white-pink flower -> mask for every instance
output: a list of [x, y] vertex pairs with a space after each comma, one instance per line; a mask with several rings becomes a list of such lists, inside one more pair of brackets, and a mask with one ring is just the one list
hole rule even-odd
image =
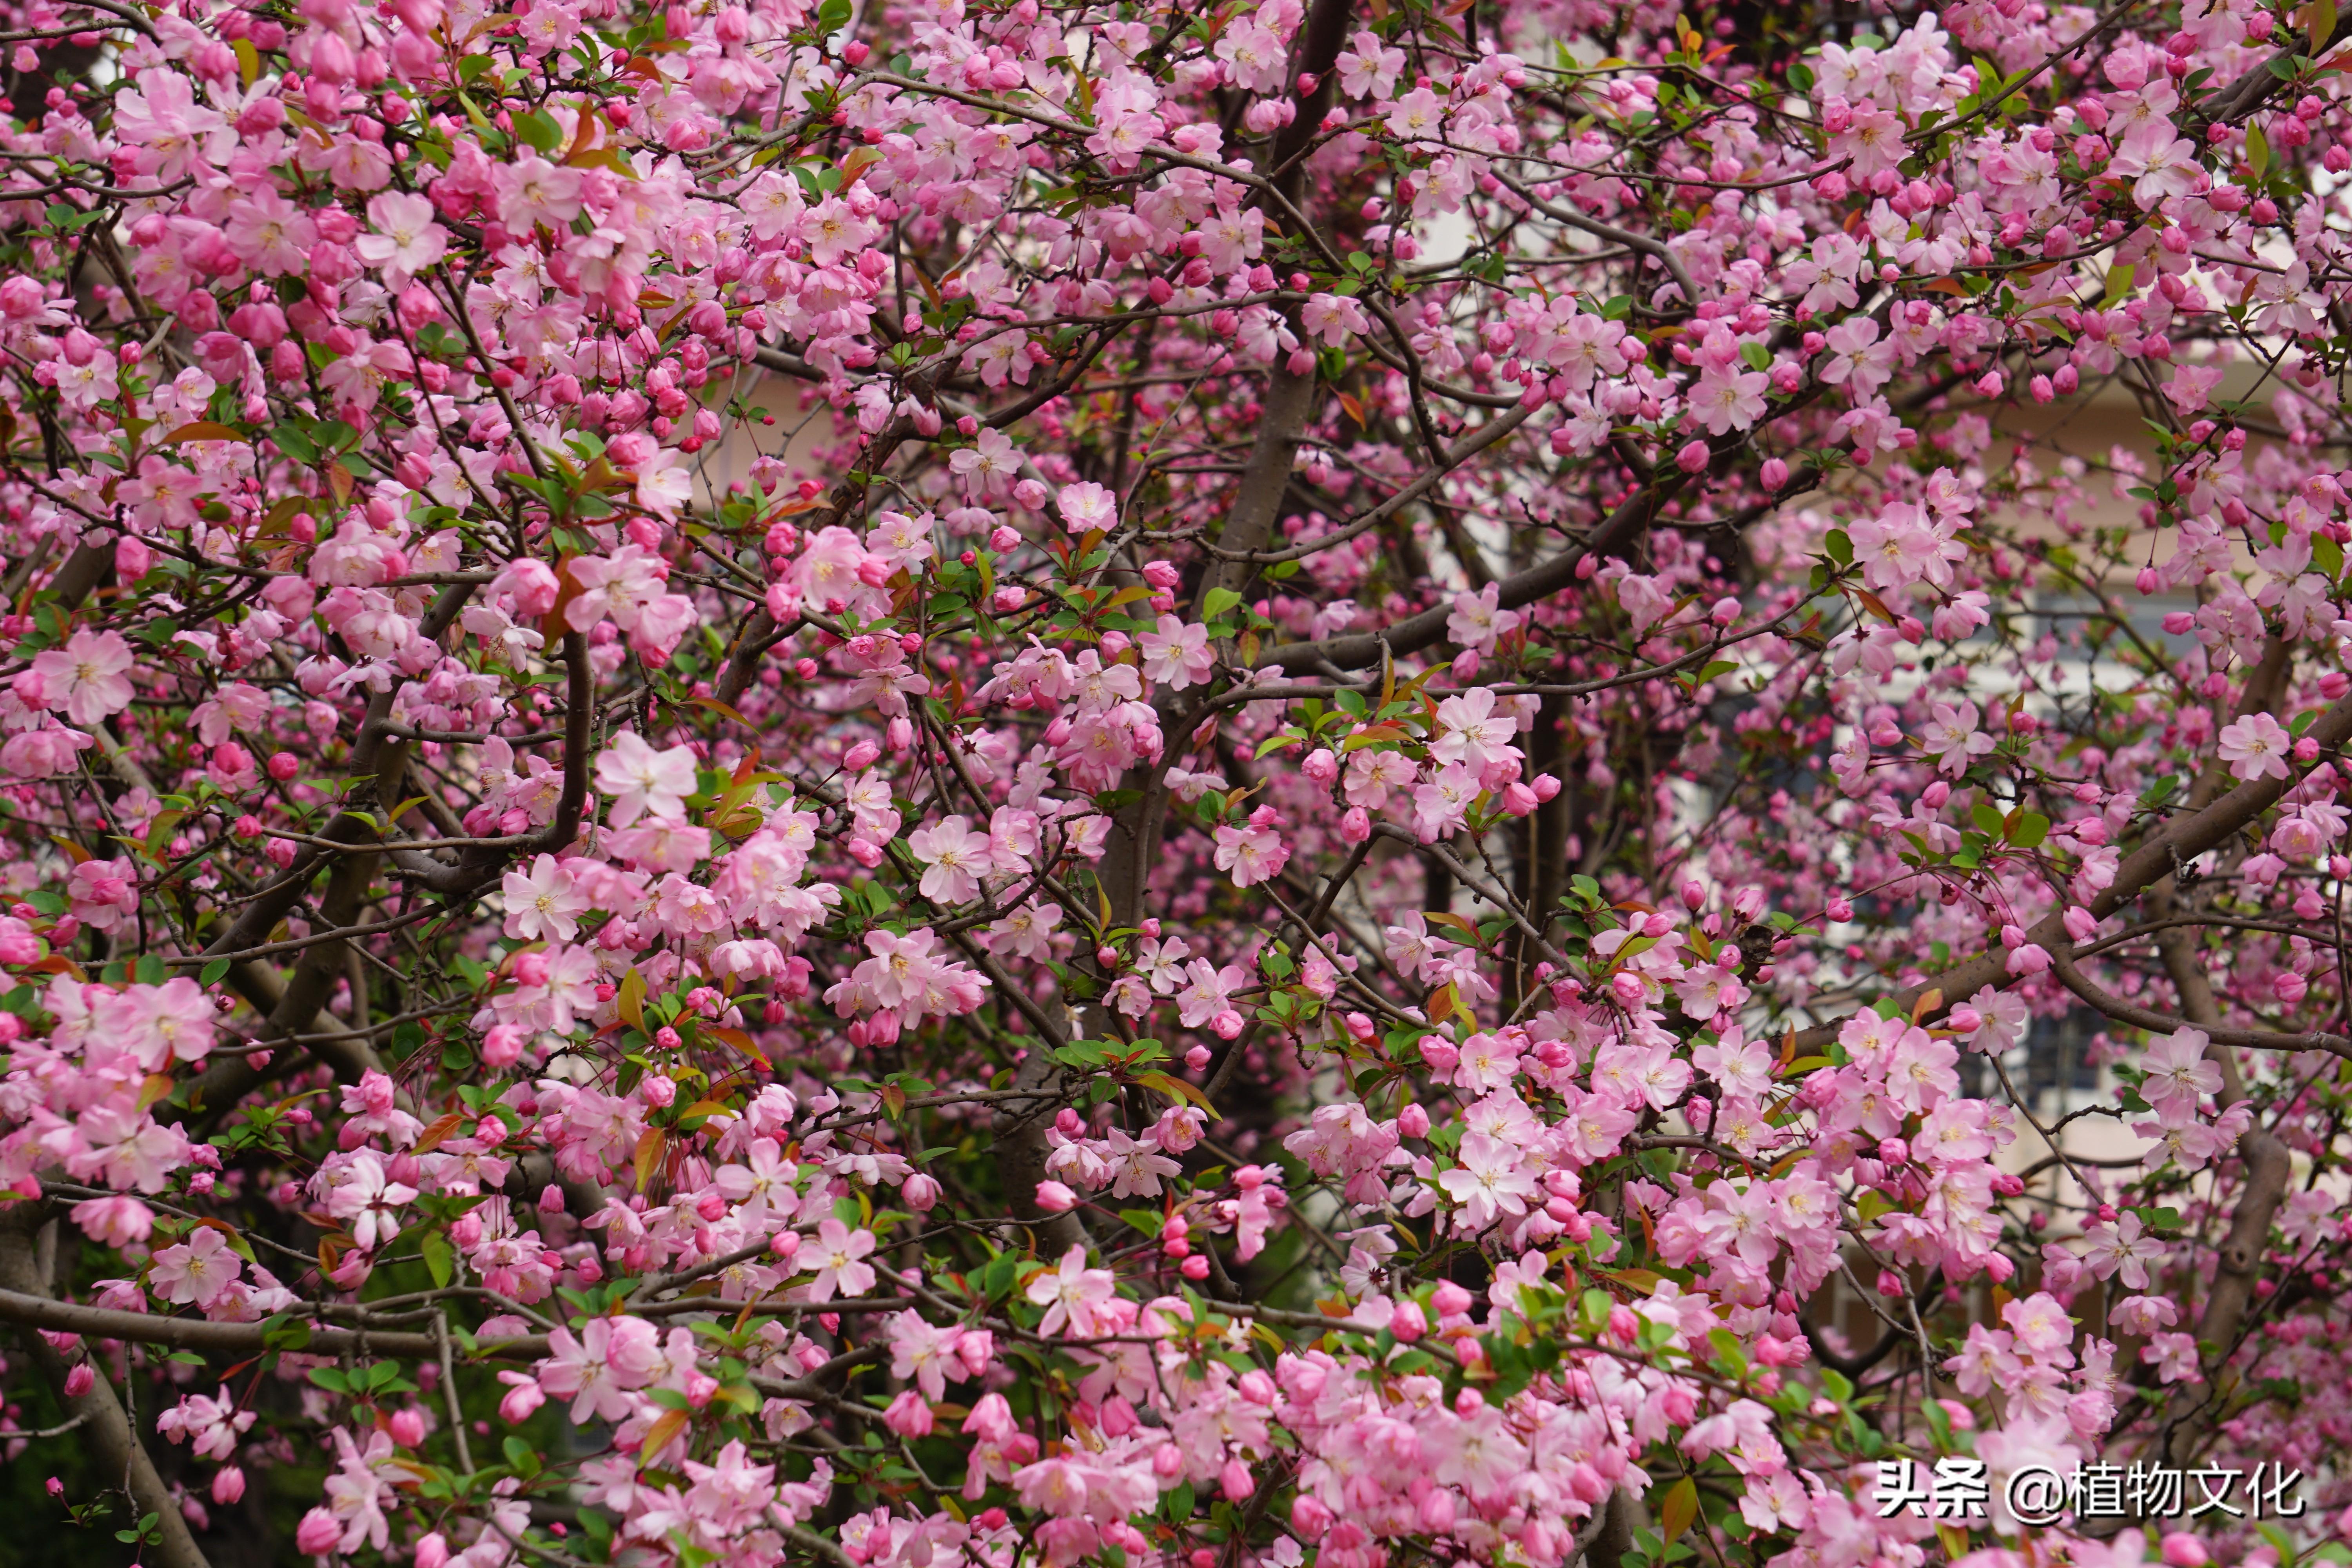
[[85, 628], [72, 632], [61, 647], [35, 655], [30, 668], [38, 679], [42, 700], [51, 711], [63, 710], [73, 724], [90, 727], [129, 705], [134, 691], [128, 675], [135, 660], [127, 639], [115, 631], [94, 632]]
[[155, 1253], [148, 1277], [150, 1288], [164, 1301], [209, 1309], [239, 1280], [244, 1265], [221, 1230], [206, 1226], [196, 1229], [187, 1241]]
[[421, 195], [387, 190], [377, 193], [368, 202], [367, 212], [373, 233], [361, 235], [352, 241], [352, 248], [368, 266], [384, 268], [394, 288], [442, 258], [448, 237], [446, 229], [434, 220], [436, 210], [430, 198]]
[[2146, 1075], [2141, 1085], [2142, 1097], [2168, 1122], [2191, 1120], [2203, 1098], [2219, 1092], [2224, 1081], [2219, 1066], [2208, 1058], [2209, 1037], [2202, 1031], [2186, 1026], [2171, 1034], [2151, 1040], [2140, 1064]]
[[1491, 583], [1476, 594], [1465, 591], [1455, 594], [1447, 623], [1447, 637], [1456, 647], [1491, 657], [1499, 639], [1516, 630], [1525, 618], [1519, 612], [1503, 610], [1499, 605], [1500, 584]]
[[2194, 142], [2175, 135], [2173, 125], [2160, 118], [2141, 121], [2124, 140], [2106, 167], [2111, 173], [2134, 179], [2133, 194], [2136, 204], [2144, 211], [2151, 210], [2168, 197], [2186, 195], [2193, 188], [2201, 172]]
[[577, 1338], [561, 1327], [549, 1335], [550, 1356], [536, 1367], [540, 1387], [551, 1397], [573, 1399], [571, 1415], [575, 1425], [593, 1417], [610, 1422], [625, 1419], [636, 1407], [631, 1393], [655, 1381], [666, 1370], [656, 1329], [646, 1320], [624, 1316], [592, 1318]]
[[992, 427], [981, 429], [972, 447], [957, 449], [950, 458], [950, 470], [961, 483], [967, 495], [978, 500], [1004, 494], [1012, 486], [1020, 468], [1019, 456], [1009, 437]]
[[1030, 1303], [1047, 1308], [1037, 1331], [1049, 1337], [1066, 1329], [1078, 1337], [1089, 1337], [1108, 1331], [1101, 1307], [1116, 1296], [1115, 1279], [1108, 1270], [1088, 1268], [1084, 1247], [1074, 1245], [1065, 1255], [1057, 1269], [1043, 1270], [1030, 1280], [1025, 1293]]
[[1099, 484], [1087, 481], [1063, 487], [1057, 498], [1057, 507], [1067, 531], [1074, 534], [1083, 534], [1095, 530], [1108, 531], [1117, 524], [1117, 496]]
[[951, 814], [934, 825], [909, 834], [908, 846], [914, 855], [926, 868], [918, 886], [923, 897], [942, 903], [961, 903], [979, 896], [982, 879], [995, 871], [990, 837], [984, 833], [975, 833], [965, 817]]
[[1524, 1152], [1486, 1133], [1474, 1131], [1463, 1137], [1457, 1165], [1438, 1176], [1439, 1186], [1461, 1207], [1459, 1225], [1464, 1235], [1486, 1229], [1502, 1215], [1524, 1215], [1537, 1193], [1536, 1182], [1524, 1170]]
[[2286, 729], [2270, 713], [2254, 713], [2223, 727], [2218, 737], [2219, 755], [2229, 764], [2231, 774], [2241, 780], [2289, 776], [2288, 758], [2294, 742]]
[[1974, 702], [1964, 700], [1956, 706], [1939, 702], [1931, 704], [1931, 721], [1920, 741], [1921, 747], [1938, 762], [1939, 771], [1953, 777], [1964, 773], [1975, 758], [1990, 752], [1996, 747], [1995, 739], [1979, 729], [1979, 710]]
[[1379, 36], [1366, 29], [1355, 33], [1349, 48], [1341, 52], [1336, 61], [1342, 90], [1350, 98], [1388, 99], [1408, 62], [1405, 50], [1386, 47]]
[[695, 759], [692, 750], [683, 744], [657, 752], [634, 731], [623, 731], [597, 758], [595, 780], [599, 791], [614, 798], [607, 820], [614, 828], [625, 828], [645, 815], [672, 819], [684, 816], [684, 798], [697, 789]]
[[100, 1002], [98, 1011], [113, 1046], [129, 1053], [149, 1073], [163, 1071], [172, 1063], [200, 1061], [212, 1048], [218, 1015], [210, 998], [194, 981], [183, 975], [159, 985], [133, 984]]
[[1441, 763], [1460, 763], [1476, 773], [1511, 749], [1508, 744], [1517, 731], [1517, 718], [1512, 713], [1496, 714], [1496, 694], [1489, 688], [1476, 687], [1438, 703], [1434, 737], [1430, 745], [1432, 759]]
[[820, 1224], [814, 1242], [805, 1243], [798, 1254], [801, 1271], [815, 1275], [807, 1288], [809, 1300], [820, 1302], [832, 1300], [837, 1293], [857, 1297], [873, 1287], [877, 1277], [874, 1267], [863, 1260], [875, 1250], [876, 1238], [868, 1230], [849, 1228], [838, 1218], [828, 1217]]
[[224, 1384], [217, 1398], [200, 1394], [184, 1395], [178, 1404], [156, 1417], [157, 1429], [173, 1442], [191, 1441], [195, 1457], [224, 1462], [233, 1455], [238, 1436], [254, 1426], [257, 1415], [252, 1410], [238, 1410], [238, 1402], [230, 1389]]
[[392, 1180], [381, 1158], [372, 1151], [363, 1150], [352, 1154], [329, 1192], [328, 1209], [331, 1215], [349, 1222], [353, 1242], [362, 1251], [372, 1251], [380, 1244], [389, 1242], [400, 1228], [396, 1210], [419, 1196], [416, 1188]]
[[1215, 831], [1214, 863], [1219, 869], [1230, 872], [1235, 887], [1246, 889], [1278, 876], [1291, 854], [1277, 830], [1268, 826], [1221, 826]]
[[1163, 614], [1157, 618], [1156, 630], [1140, 634], [1136, 639], [1145, 676], [1177, 691], [1207, 681], [1215, 667], [1215, 655], [1210, 647], [1206, 626], [1186, 624], [1172, 615]]
[[578, 917], [593, 908], [593, 902], [575, 885], [552, 855], [541, 854], [529, 870], [515, 869], [506, 872], [501, 888], [506, 905], [505, 934], [528, 942], [543, 941], [571, 942], [578, 932]]

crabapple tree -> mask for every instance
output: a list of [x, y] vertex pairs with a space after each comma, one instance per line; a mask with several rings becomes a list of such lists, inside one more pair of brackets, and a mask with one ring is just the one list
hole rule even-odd
[[[2352, 121], [2329, 0], [1963, 0], [1940, 13], [1887, 0], [5, 0], [0, 216], [0, 1279], [9, 1486], [46, 1561], [665, 1565], [1813, 1568], [2340, 1563], [2352, 1525], [2346, 931], [2352, 315]], [[2226, 1503], [2015, 1506], [2014, 1477], [2259, 1478]], [[2058, 1029], [2107, 1087], [2054, 1097], [2032, 1042]], [[1902, 1476], [1977, 1477], [1984, 1507], [1916, 1508]]]

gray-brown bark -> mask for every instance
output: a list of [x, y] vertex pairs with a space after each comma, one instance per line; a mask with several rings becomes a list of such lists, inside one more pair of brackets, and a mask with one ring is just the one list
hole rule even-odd
[[[73, 1396], [65, 1392], [72, 1364], [36, 1331], [26, 1327], [19, 1340], [70, 1420], [79, 1421], [80, 1436], [103, 1474], [128, 1492], [138, 1515], [155, 1514], [155, 1542], [142, 1560], [163, 1568], [209, 1568], [206, 1559], [134, 1429], [130, 1416], [101, 1363], [92, 1361], [97, 1376], [87, 1392]], [[44, 1301], [49, 1300], [49, 1281], [39, 1261], [38, 1228], [44, 1224], [58, 1224], [43, 1204], [18, 1204], [0, 1212], [0, 1289]]]

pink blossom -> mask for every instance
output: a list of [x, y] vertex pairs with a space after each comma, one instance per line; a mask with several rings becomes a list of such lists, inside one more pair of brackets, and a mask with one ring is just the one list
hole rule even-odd
[[1065, 1255], [1058, 1268], [1041, 1271], [1029, 1283], [1024, 1293], [1031, 1303], [1047, 1309], [1037, 1331], [1047, 1337], [1065, 1331], [1082, 1338], [1106, 1331], [1102, 1305], [1112, 1299], [1116, 1286], [1109, 1271], [1087, 1268], [1085, 1248], [1074, 1246]]
[[815, 1276], [807, 1286], [808, 1299], [819, 1302], [832, 1300], [836, 1291], [852, 1296], [863, 1295], [873, 1288], [877, 1277], [875, 1268], [862, 1260], [874, 1252], [877, 1244], [874, 1236], [866, 1230], [847, 1228], [840, 1220], [828, 1217], [820, 1223], [815, 1242], [803, 1248], [798, 1270]]
[[2290, 744], [2286, 730], [2270, 714], [2256, 712], [2223, 727], [2219, 735], [2219, 751], [2233, 776], [2242, 780], [2290, 776], [2286, 755]]

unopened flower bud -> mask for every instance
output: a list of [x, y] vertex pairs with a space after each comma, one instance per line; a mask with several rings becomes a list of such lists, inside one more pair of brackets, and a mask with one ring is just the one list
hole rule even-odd
[[1391, 1313], [1389, 1328], [1395, 1340], [1409, 1344], [1417, 1342], [1427, 1331], [1427, 1321], [1422, 1308], [1415, 1302], [1407, 1300], [1397, 1303]]
[[2207, 1550], [2198, 1537], [2184, 1531], [2174, 1531], [2164, 1536], [2161, 1544], [2161, 1556], [2168, 1568], [2204, 1568], [2209, 1560]]

